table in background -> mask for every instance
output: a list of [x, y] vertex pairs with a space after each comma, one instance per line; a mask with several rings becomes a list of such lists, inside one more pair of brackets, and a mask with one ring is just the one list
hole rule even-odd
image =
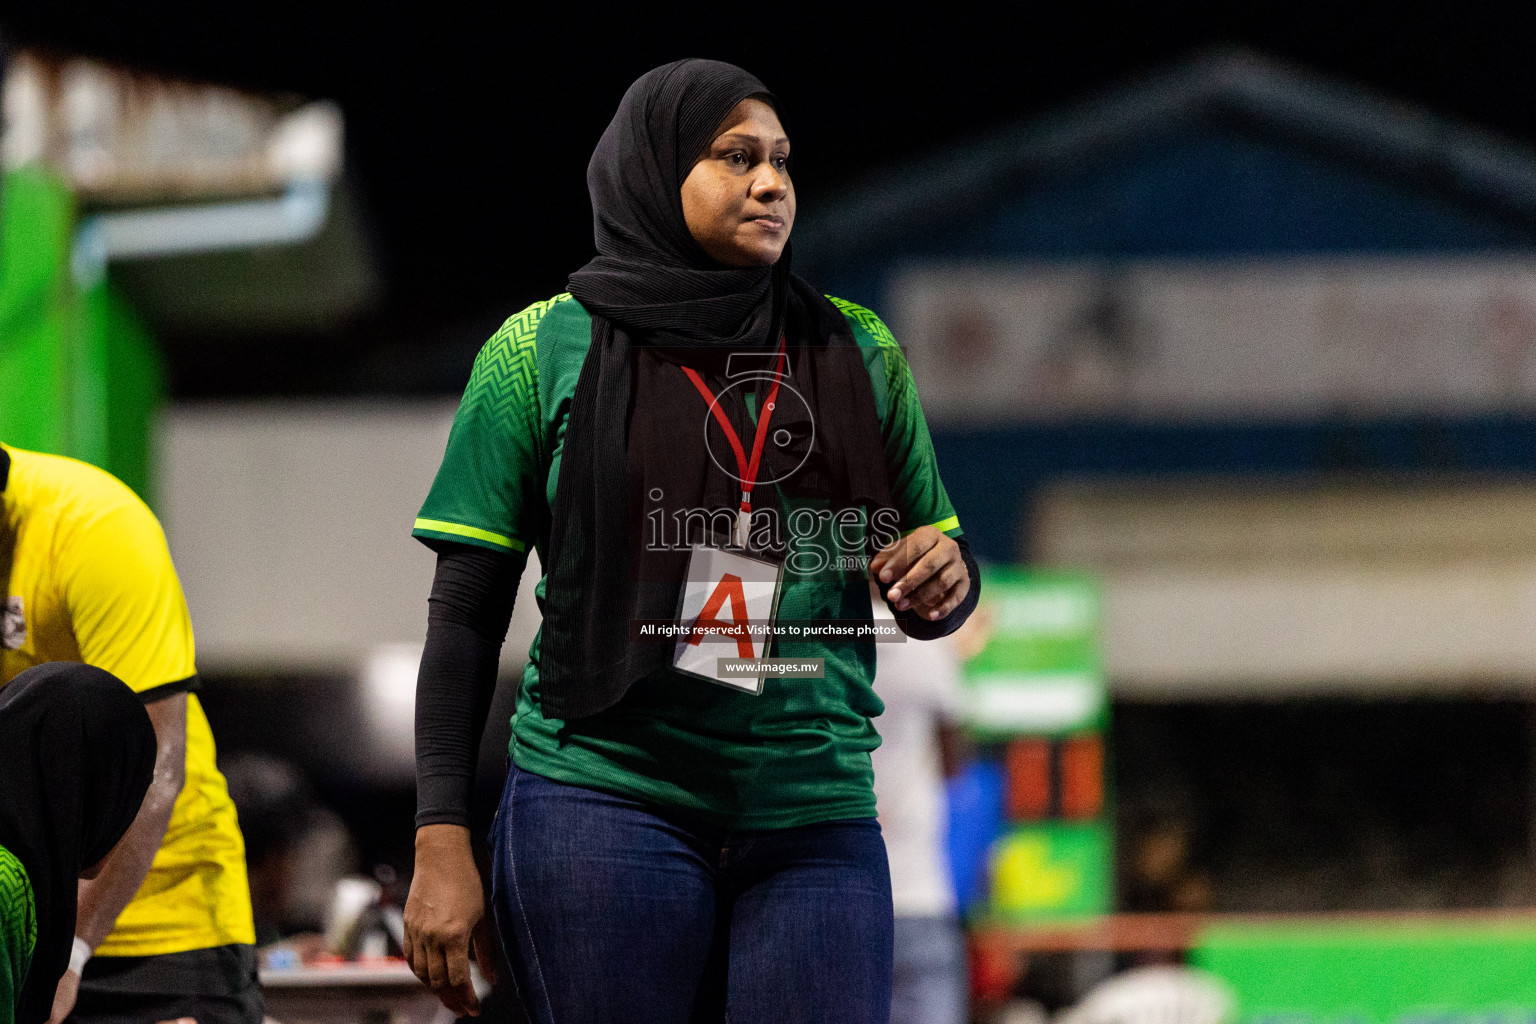
[[283, 1024], [432, 1024], [453, 1019], [404, 963], [365, 964], [348, 963], [344, 964], [261, 971], [259, 976], [264, 992], [267, 1016]]

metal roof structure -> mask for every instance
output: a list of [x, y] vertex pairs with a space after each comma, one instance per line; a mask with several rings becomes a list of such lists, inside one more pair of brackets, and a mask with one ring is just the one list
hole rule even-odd
[[813, 272], [858, 254], [871, 254], [984, 214], [988, 207], [1082, 168], [1181, 131], [1201, 131], [1264, 137], [1373, 177], [1428, 192], [1450, 204], [1519, 227], [1536, 241], [1536, 149], [1413, 105], [1242, 49], [1210, 51], [1146, 78], [1068, 108], [991, 131], [981, 137], [905, 163], [889, 165], [838, 195], [830, 195], [797, 226], [797, 262]]

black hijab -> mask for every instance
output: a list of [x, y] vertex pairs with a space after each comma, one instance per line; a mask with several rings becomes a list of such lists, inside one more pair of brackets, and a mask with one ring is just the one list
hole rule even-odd
[[0, 690], [0, 841], [26, 868], [36, 904], [38, 931], [31, 964], [16, 1011], [19, 1024], [45, 1021], [50, 1013], [57, 982], [68, 966], [75, 926], [78, 875], [103, 859], [128, 830], [150, 785], [157, 751], [154, 730], [140, 699], [111, 673], [85, 664], [57, 662], [28, 669]]
[[759, 98], [778, 110], [777, 102], [758, 79], [732, 64], [691, 58], [666, 65], [639, 78], [627, 91], [614, 118], [600, 140], [587, 169], [598, 255], [570, 277], [569, 289], [589, 312], [670, 344], [759, 346], [768, 342], [787, 295], [789, 259], [768, 267], [727, 268], [709, 259], [690, 232], [683, 215], [681, 185], [730, 112], [745, 98]]
[[[731, 351], [762, 350], [787, 337], [791, 385], [804, 402], [785, 402], [773, 425], [789, 432], [795, 443], [766, 454], [767, 474], [789, 494], [821, 495], [840, 507], [889, 505], [889, 488], [873, 394], [863, 360], [841, 313], [813, 288], [792, 275], [789, 247], [773, 266], [738, 268], [719, 265], [705, 254], [686, 226], [680, 195], [682, 183], [737, 104], [750, 97], [779, 105], [757, 78], [730, 64], [692, 58], [657, 68], [632, 84], [597, 146], [587, 170], [598, 256], [571, 276], [568, 289], [592, 317], [592, 335], [570, 408], [553, 512], [540, 658], [540, 701], [546, 716], [568, 719], [594, 714], [616, 703], [634, 682], [669, 663], [671, 644], [635, 642], [631, 623], [674, 618], [688, 558], [685, 550], [653, 551], [642, 542], [644, 510], [653, 495], [664, 495], [658, 511], [735, 509], [741, 489], [711, 458], [699, 434], [719, 430], [679, 364], [695, 369], [720, 395], [730, 384], [726, 359]], [[728, 409], [739, 436], [752, 437], [743, 398]]]

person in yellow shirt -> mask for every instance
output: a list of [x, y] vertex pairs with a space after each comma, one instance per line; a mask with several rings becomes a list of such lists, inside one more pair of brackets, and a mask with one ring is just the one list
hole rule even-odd
[[74, 956], [55, 993], [51, 1021], [112, 1024], [193, 1017], [201, 1024], [261, 1024], [263, 1014], [242, 838], [224, 780], [215, 766], [214, 738], [194, 691], [198, 688], [190, 617], [163, 533], [153, 514], [129, 488], [104, 471], [71, 459], [0, 446], [0, 687], [37, 664], [67, 660], [98, 666], [118, 676], [143, 699], [157, 736], [154, 780], [129, 831], [94, 879], [79, 883]]

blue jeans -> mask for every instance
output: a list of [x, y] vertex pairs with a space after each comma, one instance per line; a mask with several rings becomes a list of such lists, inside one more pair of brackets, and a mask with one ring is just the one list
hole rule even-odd
[[722, 1024], [886, 1024], [891, 1004], [893, 922], [889, 876], [883, 840], [874, 819], [846, 820], [782, 830], [733, 831], [701, 824], [630, 799], [552, 780], [512, 767], [492, 831], [494, 912], [521, 1001], [533, 1024]]

